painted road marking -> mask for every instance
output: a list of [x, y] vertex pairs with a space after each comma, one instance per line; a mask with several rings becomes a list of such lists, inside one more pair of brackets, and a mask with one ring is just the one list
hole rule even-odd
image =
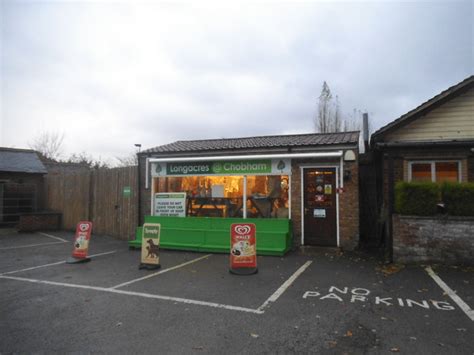
[[0, 250], [10, 250], [14, 249], [27, 248], [40, 246], [44, 246], [58, 244], [64, 244], [64, 242], [60, 241], [56, 242], [53, 242], [37, 244], [32, 244], [20, 246], [6, 247], [4, 247], [0, 248]]
[[126, 282], [120, 284], [115, 286], [111, 287], [111, 289], [116, 289], [122, 287], [127, 286], [136, 282], [138, 282], [158, 275], [177, 269], [188, 265], [199, 261], [206, 258], [210, 257], [212, 254], [208, 254], [208, 255], [203, 256], [184, 263], [177, 265], [173, 267], [162, 270], [146, 276]]
[[266, 307], [272, 302], [272, 303], [276, 301], [291, 285], [307, 268], [311, 265], [312, 261], [308, 261], [302, 266], [287, 280], [257, 309], [262, 311]]
[[474, 320], [474, 310], [471, 309], [453, 290], [434, 272], [430, 266], [425, 268], [426, 271], [440, 287], [461, 309], [473, 322]]
[[136, 292], [99, 287], [83, 285], [63, 283], [57, 282], [33, 279], [10, 276], [0, 276], [0, 279], [7, 279], [27, 282], [34, 283], [43, 284], [73, 288], [92, 290], [117, 294], [162, 300], [171, 301], [179, 303], [191, 304], [210, 307], [243, 312], [257, 314], [263, 314], [264, 312], [259, 309], [253, 309], [242, 307], [196, 300], [181, 298], [158, 295], [146, 293]]
[[[67, 262], [65, 261], [58, 261], [60, 262], [51, 263], [23, 269], [11, 271], [3, 273], [0, 274], [0, 276], [3, 275], [7, 275], [21, 272], [33, 270], [46, 267], [57, 265], [64, 264]], [[109, 254], [116, 253], [116, 250], [113, 251], [111, 251], [88, 256], [91, 258], [93, 258], [99, 256], [107, 255]]]
[[64, 242], [66, 242], [67, 244], [68, 241], [62, 238], [48, 234], [47, 233], [39, 232], [38, 234], [54, 239]]

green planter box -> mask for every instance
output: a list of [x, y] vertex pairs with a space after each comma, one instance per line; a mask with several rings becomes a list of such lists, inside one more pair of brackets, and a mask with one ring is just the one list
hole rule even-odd
[[[292, 232], [291, 227], [291, 221], [288, 219], [251, 219], [229, 218], [195, 217], [184, 218], [180, 217], [167, 217], [145, 216], [145, 223], [161, 223], [161, 236], [160, 247], [164, 249], [187, 250], [203, 252], [211, 252], [228, 253], [230, 249], [230, 226], [234, 223], [255, 223], [257, 232], [257, 253], [260, 255], [284, 255], [291, 247], [292, 242], [291, 239]], [[141, 248], [142, 234], [142, 227], [138, 227], [136, 231], [136, 239], [129, 242], [129, 246], [133, 248]]]

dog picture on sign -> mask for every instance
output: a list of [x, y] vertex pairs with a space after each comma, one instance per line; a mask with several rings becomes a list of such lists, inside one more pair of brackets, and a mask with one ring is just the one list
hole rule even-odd
[[141, 262], [144, 264], [152, 264], [154, 265], [159, 264], [159, 242], [160, 242], [159, 238], [144, 238], [143, 240], [141, 254]]

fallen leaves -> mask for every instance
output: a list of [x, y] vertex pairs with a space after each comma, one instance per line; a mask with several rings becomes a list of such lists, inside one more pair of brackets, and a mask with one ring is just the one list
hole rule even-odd
[[385, 275], [383, 276], [389, 276], [399, 272], [400, 271], [405, 268], [405, 265], [399, 264], [390, 264], [386, 265], [383, 265], [379, 267], [376, 268], [376, 270], [381, 272]]

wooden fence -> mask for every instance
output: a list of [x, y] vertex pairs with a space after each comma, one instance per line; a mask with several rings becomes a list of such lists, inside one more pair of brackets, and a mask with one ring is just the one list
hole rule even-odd
[[46, 209], [62, 212], [63, 216], [63, 229], [74, 230], [78, 221], [83, 220], [93, 221], [93, 233], [113, 236], [120, 239], [131, 239], [134, 235], [138, 217], [138, 167], [129, 167], [109, 169], [100, 169], [75, 172], [60, 171], [46, 175], [45, 180]]

